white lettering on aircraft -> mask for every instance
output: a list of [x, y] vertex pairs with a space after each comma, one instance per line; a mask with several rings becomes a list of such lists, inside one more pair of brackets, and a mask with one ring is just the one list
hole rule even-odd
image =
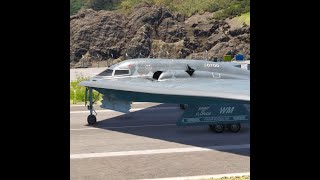
[[219, 73], [216, 74], [216, 76], [213, 72], [212, 74], [213, 78], [221, 78], [221, 74]]
[[219, 67], [219, 64], [205, 64], [205, 67]]
[[216, 122], [229, 121], [245, 121], [249, 120], [248, 116], [246, 115], [239, 115], [237, 116], [223, 116], [211, 117], [207, 117], [201, 118], [203, 117], [195, 118], [183, 118], [182, 122], [185, 123], [201, 123], [199, 122], [208, 123]]
[[205, 112], [211, 107], [200, 107], [199, 106], [198, 111], [195, 116], [204, 116], [202, 115], [206, 116], [210, 116], [211, 114], [211, 112]]
[[223, 113], [227, 114], [232, 113], [235, 107], [221, 107], [220, 110], [220, 114], [225, 114]]
[[145, 68], [147, 71], [151, 71], [152, 70], [152, 66], [150, 64], [146, 64], [145, 67]]
[[234, 116], [233, 120], [247, 120], [248, 119], [246, 115], [241, 115], [237, 116]]

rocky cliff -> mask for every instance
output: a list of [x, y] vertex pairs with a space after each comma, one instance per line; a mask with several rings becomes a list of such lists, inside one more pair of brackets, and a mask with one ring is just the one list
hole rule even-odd
[[128, 14], [114, 11], [95, 11], [91, 9], [83, 10], [70, 17], [70, 66], [74, 67], [78, 66], [84, 62], [91, 62], [88, 66], [94, 66], [95, 62], [107, 62], [103, 65], [110, 65], [126, 59], [142, 57], [159, 58], [179, 58], [202, 59], [207, 59], [211, 60], [215, 58], [222, 59], [224, 55], [227, 51], [232, 50], [236, 53], [243, 53], [248, 60], [250, 57], [250, 26], [235, 19], [217, 20], [211, 19], [212, 13], [197, 14], [187, 18], [180, 14], [171, 12], [164, 8], [143, 4], [134, 8], [132, 12]]

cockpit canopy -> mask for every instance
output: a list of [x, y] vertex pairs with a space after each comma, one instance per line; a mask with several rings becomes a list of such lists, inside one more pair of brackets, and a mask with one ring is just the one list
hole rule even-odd
[[112, 69], [108, 69], [104, 71], [97, 75], [98, 76], [121, 76], [130, 75], [130, 70], [128, 69], [114, 69], [116, 70]]
[[98, 76], [112, 76], [113, 73], [113, 69], [108, 69], [104, 71], [97, 75]]
[[129, 75], [130, 73], [130, 71], [128, 70], [115, 70], [114, 75], [114, 76], [121, 75]]

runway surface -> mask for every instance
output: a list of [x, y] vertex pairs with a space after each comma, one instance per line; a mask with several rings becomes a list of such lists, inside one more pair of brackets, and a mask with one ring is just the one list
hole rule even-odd
[[226, 132], [222, 134], [216, 134], [209, 130], [207, 126], [183, 127], [177, 127], [175, 124], [176, 120], [181, 116], [183, 112], [178, 105], [172, 104], [142, 103], [137, 103], [133, 105], [132, 113], [125, 114], [96, 107], [97, 117], [98, 124], [88, 127], [86, 119], [89, 113], [84, 106], [71, 106], [70, 117], [70, 150], [70, 163], [71, 179], [145, 179], [192, 176], [213, 175], [231, 173], [243, 173], [250, 172], [250, 129], [247, 124], [243, 126], [240, 132], [236, 133]]
[[106, 67], [100, 67], [98, 68], [84, 68], [70, 69], [70, 81], [72, 81], [76, 80], [78, 76], [81, 77], [92, 77], [98, 74], [108, 68]]

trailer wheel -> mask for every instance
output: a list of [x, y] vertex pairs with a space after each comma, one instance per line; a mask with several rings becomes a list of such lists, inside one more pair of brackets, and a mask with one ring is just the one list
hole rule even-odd
[[187, 109], [188, 105], [186, 104], [180, 104], [180, 108], [183, 110]]
[[209, 125], [210, 129], [216, 133], [220, 133], [224, 132], [225, 126], [222, 124], [217, 124], [213, 125]]
[[230, 124], [228, 125], [228, 129], [232, 132], [236, 133], [240, 131], [241, 127], [240, 123], [233, 123], [235, 124]]

